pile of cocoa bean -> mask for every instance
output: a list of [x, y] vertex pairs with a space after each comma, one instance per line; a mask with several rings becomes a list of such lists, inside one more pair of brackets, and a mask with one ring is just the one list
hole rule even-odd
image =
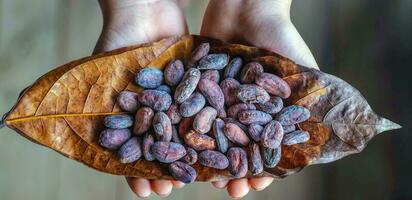
[[202, 43], [193, 51], [191, 56], [185, 64], [180, 60], [173, 60], [165, 66], [164, 71], [154, 67], [147, 67], [139, 71], [135, 78], [135, 83], [145, 89], [139, 93], [124, 91], [119, 94], [117, 100], [117, 105], [129, 114], [107, 116], [104, 121], [105, 125], [108, 129], [102, 131], [99, 138], [100, 145], [111, 150], [117, 150], [117, 155], [122, 163], [131, 163], [143, 158], [147, 160], [168, 164], [170, 173], [174, 178], [185, 183], [193, 182], [196, 178], [197, 172], [191, 165], [197, 162], [205, 166], [217, 169], [227, 169], [236, 178], [244, 177], [249, 170], [254, 176], [263, 172], [264, 168], [275, 168], [281, 157], [281, 146], [303, 143], [309, 140], [309, 133], [298, 129], [296, 125], [310, 118], [310, 111], [302, 106], [292, 105], [284, 107], [283, 100], [290, 96], [291, 90], [287, 82], [273, 74], [265, 72], [263, 66], [257, 62], [249, 62], [245, 64], [241, 57], [229, 58], [228, 54], [221, 54], [209, 53], [210, 43]]

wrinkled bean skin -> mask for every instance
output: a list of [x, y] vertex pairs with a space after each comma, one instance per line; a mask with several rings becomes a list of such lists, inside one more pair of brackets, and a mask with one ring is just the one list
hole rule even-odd
[[263, 172], [263, 162], [260, 151], [259, 145], [256, 143], [252, 142], [248, 147], [248, 157], [249, 169], [251, 172], [253, 176], [257, 175]]
[[153, 89], [158, 87], [159, 86], [163, 83], [163, 72], [160, 70], [156, 68], [152, 67], [147, 67], [140, 70], [135, 78], [135, 81], [137, 85], [143, 88]]
[[217, 151], [210, 150], [206, 150], [201, 152], [200, 152], [198, 156], [198, 162], [203, 165], [209, 167], [217, 169], [225, 169], [228, 167], [229, 163], [229, 162], [226, 156], [223, 154]]
[[152, 123], [154, 132], [157, 140], [162, 141], [167, 141], [165, 142], [171, 141], [172, 135], [172, 126], [170, 120], [167, 115], [163, 112], [157, 112], [154, 117]]
[[223, 118], [226, 117], [226, 113], [224, 107], [224, 96], [222, 91], [218, 84], [214, 82], [207, 79], [201, 79], [199, 82], [198, 87], [201, 92], [207, 100], [211, 106], [215, 108], [218, 112], [218, 116]]
[[237, 77], [238, 74], [241, 69], [241, 68], [243, 64], [242, 58], [238, 57], [236, 57], [232, 59], [226, 67], [224, 73], [224, 78], [233, 78]]
[[186, 155], [182, 158], [179, 160], [187, 164], [192, 165], [196, 163], [198, 159], [198, 155], [196, 151], [192, 148], [188, 147], [186, 149]]
[[123, 111], [132, 112], [137, 112], [135, 111], [139, 108], [138, 95], [137, 93], [128, 91], [124, 91], [120, 92], [117, 98], [117, 104]]
[[246, 146], [248, 144], [250, 140], [249, 138], [246, 134], [240, 127], [233, 123], [226, 123], [224, 127], [224, 133], [227, 138], [234, 143], [242, 146]]
[[231, 118], [225, 118], [223, 119], [225, 123], [231, 123], [235, 124], [241, 128], [244, 132], [248, 132], [248, 127], [236, 120], [237, 119]]
[[287, 145], [292, 145], [307, 142], [310, 138], [310, 136], [308, 132], [306, 131], [302, 131], [298, 130], [289, 133], [285, 135], [283, 139], [282, 144]]
[[264, 70], [262, 65], [260, 63], [256, 62], [248, 62], [243, 68], [241, 72], [240, 78], [240, 82], [244, 84], [250, 84], [255, 82], [256, 77], [262, 73], [263, 73]]
[[144, 133], [149, 130], [150, 126], [151, 126], [154, 115], [154, 111], [151, 108], [147, 107], [142, 107], [137, 110], [135, 118], [135, 122], [133, 130], [133, 133], [137, 135], [140, 135]]
[[179, 136], [182, 138], [184, 138], [187, 133], [191, 130], [192, 130], [193, 120], [194, 122], [194, 116], [192, 117], [186, 118], [182, 118], [182, 119], [179, 125], [178, 130]]
[[199, 61], [199, 62], [197, 66], [198, 69], [204, 70], [209, 69], [220, 70], [222, 69], [228, 64], [229, 60], [229, 56], [226, 54], [210, 54], [205, 56]]
[[217, 110], [212, 107], [208, 106], [204, 108], [196, 115], [196, 116], [193, 123], [193, 129], [197, 132], [203, 134], [204, 134], [210, 131], [212, 126], [213, 121], [216, 119], [217, 115]]
[[289, 133], [296, 130], [296, 126], [294, 125], [282, 125], [284, 132], [284, 134]]
[[306, 108], [301, 106], [295, 105], [290, 105], [292, 106], [285, 107], [282, 111], [277, 114], [276, 119], [278, 121], [283, 125], [291, 125], [295, 124], [300, 123], [309, 119], [310, 117], [310, 111]]
[[188, 69], [189, 68], [194, 67], [195, 64], [201, 59], [209, 53], [210, 48], [210, 44], [208, 43], [203, 43], [199, 45], [192, 53], [187, 64]]
[[236, 93], [237, 98], [244, 103], [264, 103], [270, 100], [270, 97], [268, 93], [262, 88], [256, 85], [252, 84], [244, 84], [239, 87]]
[[194, 182], [197, 176], [197, 173], [195, 169], [189, 165], [185, 163], [178, 161], [176, 161], [169, 165], [169, 171], [172, 176], [177, 180], [187, 184], [190, 183]]
[[224, 102], [226, 106], [230, 106], [240, 101], [239, 100], [237, 97], [237, 91], [240, 86], [240, 83], [236, 80], [232, 78], [226, 78], [220, 83], [220, 87], [223, 93], [224, 97]]
[[132, 137], [122, 145], [118, 151], [118, 156], [121, 163], [131, 163], [138, 160], [142, 156], [141, 143], [140, 139], [137, 137]]
[[205, 105], [206, 104], [206, 100], [204, 96], [200, 93], [198, 92], [194, 92], [192, 95], [179, 106], [179, 110], [180, 114], [184, 117], [189, 117], [193, 116], [199, 112]]
[[261, 151], [263, 163], [265, 167], [270, 168], [274, 168], [279, 162], [281, 158], [281, 148], [279, 147], [275, 149], [265, 147], [261, 147]]
[[106, 129], [101, 132], [99, 136], [99, 144], [104, 147], [111, 150], [114, 150], [118, 148], [126, 141], [130, 138], [131, 134], [130, 130], [128, 129]]
[[243, 124], [248, 125], [255, 123], [260, 125], [264, 125], [271, 121], [272, 120], [272, 116], [271, 115], [261, 111], [255, 110], [247, 110], [239, 113], [238, 116], [239, 121]]
[[269, 93], [280, 97], [284, 99], [289, 97], [291, 93], [291, 90], [287, 82], [284, 81], [284, 80], [277, 76], [273, 74], [267, 73], [262, 73], [256, 78], [255, 83], [263, 88]]
[[166, 85], [160, 85], [160, 86], [155, 89], [157, 90], [167, 92], [168, 94], [172, 94], [172, 91], [170, 87]]
[[220, 75], [218, 70], [208, 70], [204, 72], [203, 72], [201, 76], [201, 79], [207, 79], [217, 83], [217, 85], [220, 81]]
[[151, 150], [152, 153], [157, 160], [163, 163], [171, 163], [177, 160], [178, 160], [186, 155], [186, 150], [183, 145], [177, 143], [169, 142], [158, 141], [153, 144]]
[[149, 107], [157, 111], [165, 111], [169, 108], [172, 103], [172, 99], [170, 95], [167, 92], [158, 90], [144, 90], [139, 96], [139, 102], [144, 105]]
[[180, 113], [179, 112], [179, 106], [176, 104], [172, 104], [169, 108], [166, 113], [170, 120], [172, 124], [178, 124], [180, 121], [182, 117]]
[[240, 103], [236, 104], [235, 104], [229, 107], [228, 112], [228, 117], [235, 118], [237, 118], [239, 113], [246, 110], [256, 110], [256, 108], [254, 104]]
[[150, 161], [156, 160], [155, 159], [155, 158], [151, 151], [151, 148], [155, 141], [154, 136], [148, 132], [144, 135], [142, 147], [143, 153], [143, 157], [144, 155], [145, 160]]
[[232, 147], [228, 150], [227, 155], [227, 156], [229, 163], [229, 172], [234, 176], [237, 178], [239, 178], [243, 177], [247, 174], [248, 168], [247, 154], [246, 153], [242, 148], [236, 147]]
[[133, 119], [131, 116], [122, 114], [123, 115], [110, 115], [104, 118], [104, 124], [107, 128], [116, 129], [130, 128], [133, 124]]
[[172, 126], [172, 137], [171, 141], [176, 143], [183, 144], [183, 142], [178, 133], [178, 131], [176, 127], [177, 126]]
[[261, 141], [262, 137], [262, 134], [264, 127], [258, 124], [251, 124], [250, 126], [249, 124], [248, 131], [249, 135], [253, 140], [257, 142]]
[[194, 68], [190, 68], [184, 75], [182, 80], [178, 85], [175, 90], [174, 99], [177, 103], [181, 103], [188, 99], [192, 93], [193, 93], [197, 86], [201, 76], [201, 72], [198, 69]]
[[181, 60], [172, 60], [172, 61], [168, 63], [164, 70], [164, 79], [167, 85], [174, 87], [175, 86], [182, 80], [184, 73], [184, 66]]
[[283, 107], [283, 102], [281, 98], [276, 96], [272, 96], [269, 101], [265, 102], [266, 103], [257, 104], [257, 109], [270, 114], [275, 114], [279, 112]]
[[186, 144], [187, 145], [198, 151], [206, 150], [207, 149], [212, 150], [216, 148], [216, 144], [215, 139], [214, 139], [207, 135], [203, 134], [196, 133], [196, 132], [192, 130], [190, 131], [184, 135], [184, 138], [183, 138]]
[[219, 118], [218, 118], [214, 121], [213, 126], [213, 135], [216, 141], [217, 149], [221, 152], [225, 154], [228, 148], [228, 140], [224, 133], [224, 128], [225, 124], [224, 121]]
[[282, 141], [284, 134], [282, 126], [278, 121], [273, 120], [267, 124], [264, 128], [262, 133], [262, 137], [261, 144], [263, 147], [271, 148], [273, 149], [279, 147]]

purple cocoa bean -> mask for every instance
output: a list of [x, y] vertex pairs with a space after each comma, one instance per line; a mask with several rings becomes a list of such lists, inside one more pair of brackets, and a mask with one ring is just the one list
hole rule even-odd
[[229, 163], [229, 171], [231, 174], [237, 178], [239, 178], [243, 177], [247, 174], [248, 168], [247, 154], [246, 153], [242, 148], [236, 147], [232, 147], [228, 149], [227, 156]]
[[256, 77], [262, 73], [263, 73], [264, 70], [262, 65], [260, 63], [256, 62], [248, 62], [243, 68], [241, 72], [240, 79], [241, 82], [245, 84], [250, 84], [255, 82]]
[[255, 123], [260, 125], [264, 125], [271, 121], [272, 120], [272, 116], [271, 115], [261, 111], [255, 110], [245, 110], [247, 111], [243, 111], [238, 114], [238, 119], [242, 124], [249, 125]]
[[225, 78], [220, 84], [221, 89], [224, 95], [224, 99], [225, 103], [226, 106], [230, 106], [238, 102], [239, 102], [239, 100], [236, 94], [237, 94], [238, 88], [240, 87], [240, 83], [236, 80], [232, 78]]
[[150, 127], [152, 123], [152, 120], [154, 116], [154, 112], [151, 108], [147, 107], [142, 107], [137, 110], [135, 118], [135, 122], [133, 130], [133, 133], [137, 135], [140, 135], [146, 132]]
[[149, 107], [157, 111], [165, 111], [169, 108], [172, 103], [172, 100], [171, 95], [164, 91], [154, 90], [144, 90], [139, 96], [139, 102], [144, 105]]
[[172, 104], [169, 108], [166, 113], [170, 120], [172, 124], [177, 124], [181, 121], [182, 117], [180, 113], [179, 112], [179, 106], [176, 104]]
[[259, 145], [256, 143], [253, 142], [249, 145], [248, 150], [248, 155], [249, 169], [251, 172], [253, 176], [255, 176], [263, 172], [263, 162], [260, 151]]
[[289, 133], [296, 130], [296, 126], [294, 125], [282, 125], [284, 132], [284, 134]]
[[177, 160], [178, 160], [186, 155], [186, 151], [183, 145], [176, 143], [172, 142], [168, 142], [158, 141], [153, 144], [151, 150], [152, 153], [157, 160], [164, 163], [171, 163]]
[[171, 88], [167, 85], [160, 85], [160, 86], [155, 89], [157, 90], [167, 92], [168, 94], [172, 94], [172, 92]]
[[108, 149], [113, 150], [118, 148], [126, 141], [130, 138], [131, 134], [130, 130], [128, 129], [106, 129], [101, 132], [99, 138], [99, 144], [104, 147]]
[[194, 115], [193, 117], [186, 118], [182, 118], [182, 119], [179, 125], [178, 130], [179, 136], [182, 138], [184, 138], [187, 133], [191, 130], [192, 130], [193, 127], [192, 127], [194, 119]]
[[264, 166], [268, 168], [274, 168], [279, 162], [281, 158], [281, 147], [275, 148], [276, 149], [264, 147], [262, 145], [261, 149], [261, 153]]
[[208, 55], [210, 48], [210, 44], [208, 43], [203, 43], [199, 45], [192, 53], [187, 64], [188, 69], [189, 68], [194, 67], [195, 64], [197, 64], [197, 62], [205, 56]]
[[192, 165], [197, 162], [198, 156], [197, 152], [192, 148], [188, 147], [186, 149], [186, 155], [182, 158], [179, 160], [187, 164]]
[[163, 72], [160, 70], [156, 68], [152, 67], [147, 67], [142, 69], [137, 73], [137, 74], [135, 78], [135, 83], [139, 86], [145, 88], [153, 89], [158, 87], [159, 86], [163, 83]]
[[196, 133], [196, 132], [192, 130], [185, 134], [183, 138], [186, 144], [187, 145], [193, 148], [198, 151], [206, 150], [207, 149], [211, 150], [216, 148], [216, 144], [215, 139], [214, 139], [207, 135], [203, 134]]
[[216, 119], [217, 115], [217, 110], [212, 107], [208, 106], [204, 108], [196, 115], [196, 116], [193, 123], [193, 129], [197, 132], [203, 134], [204, 134], [210, 131], [212, 126], [213, 121]]
[[180, 105], [179, 110], [180, 114], [184, 117], [189, 117], [193, 116], [199, 112], [205, 105], [206, 104], [206, 100], [202, 94], [198, 92], [194, 92], [193, 94]]
[[172, 86], [172, 87], [177, 85], [181, 80], [183, 78], [184, 72], [184, 66], [181, 60], [172, 60], [172, 61], [168, 63], [164, 70], [164, 78], [167, 85]]
[[256, 108], [254, 104], [240, 103], [236, 104], [235, 104], [229, 107], [228, 112], [228, 116], [232, 118], [237, 118], [239, 113], [246, 110], [256, 110]]
[[264, 103], [270, 100], [270, 97], [268, 93], [262, 88], [256, 85], [252, 84], [243, 84], [245, 85], [241, 85], [238, 89], [236, 95], [239, 100], [245, 103]]
[[308, 132], [306, 131], [297, 130], [284, 135], [283, 139], [282, 144], [287, 145], [292, 145], [307, 142], [310, 138], [310, 136]]
[[104, 124], [107, 128], [116, 129], [130, 128], [133, 124], [133, 119], [131, 116], [122, 114], [123, 115], [110, 115], [104, 118]]
[[155, 158], [151, 151], [151, 148], [155, 141], [154, 136], [150, 133], [148, 132], [144, 135], [143, 140], [142, 149], [143, 151], [143, 155], [146, 161], [151, 161], [155, 160]]
[[139, 106], [138, 98], [138, 94], [134, 92], [127, 91], [124, 91], [120, 92], [117, 98], [117, 105], [123, 110], [129, 112], [136, 112]]
[[137, 137], [132, 137], [123, 144], [119, 149], [117, 154], [121, 163], [131, 163], [138, 160], [142, 156], [141, 143], [140, 139]]
[[201, 79], [206, 79], [216, 82], [218, 84], [220, 81], [220, 75], [218, 70], [208, 70], [204, 72], [203, 72], [201, 76]]
[[282, 126], [278, 121], [272, 120], [265, 126], [262, 132], [261, 146], [271, 148], [273, 149], [279, 147], [282, 141], [284, 134]]
[[193, 93], [197, 86], [201, 76], [201, 72], [198, 69], [194, 68], [190, 68], [184, 75], [182, 81], [180, 82], [175, 90], [174, 99], [177, 103], [181, 103], [188, 99], [192, 93]]
[[178, 161], [176, 161], [169, 165], [169, 171], [172, 176], [177, 180], [187, 184], [190, 183], [194, 182], [197, 176], [197, 173], [195, 169], [191, 166], [185, 163]]
[[268, 101], [264, 103], [257, 104], [257, 109], [270, 114], [275, 114], [279, 112], [283, 107], [283, 102], [281, 98], [277, 96], [272, 96], [269, 101]]
[[226, 67], [224, 73], [224, 78], [233, 78], [237, 77], [238, 74], [243, 64], [242, 58], [238, 57], [236, 57], [232, 59]]
[[157, 140], [162, 141], [167, 141], [165, 142], [171, 141], [172, 135], [172, 126], [170, 120], [167, 115], [163, 112], [157, 112], [154, 117], [152, 123], [154, 132]]
[[199, 62], [197, 66], [198, 69], [202, 70], [211, 69], [220, 70], [222, 69], [228, 64], [229, 60], [229, 56], [226, 54], [210, 54], [205, 56], [199, 61]]
[[172, 142], [179, 143], [179, 144], [183, 144], [183, 142], [179, 135], [178, 131], [176, 127], [177, 126], [172, 126]]
[[216, 118], [213, 124], [213, 135], [216, 141], [217, 149], [221, 152], [225, 154], [228, 148], [228, 140], [224, 133], [224, 128], [225, 124], [224, 121], [219, 118]]
[[249, 124], [248, 131], [249, 135], [253, 140], [257, 142], [261, 141], [262, 137], [262, 134], [264, 127], [258, 124], [251, 124], [250, 126]]
[[226, 117], [226, 113], [224, 107], [224, 96], [222, 91], [218, 84], [214, 82], [207, 79], [201, 79], [199, 82], [198, 87], [201, 92], [207, 100], [211, 106], [215, 108], [217, 110], [219, 118], [220, 117]]
[[275, 118], [278, 121], [283, 125], [291, 125], [303, 122], [309, 119], [310, 117], [310, 111], [306, 108], [302, 106], [296, 105], [293, 105], [286, 107], [279, 112]]
[[238, 126], [236, 124], [232, 123], [226, 123], [224, 127], [224, 133], [227, 138], [234, 143], [242, 146], [246, 146], [249, 142], [250, 140], [246, 133]]
[[255, 83], [263, 88], [269, 93], [273, 95], [275, 95], [285, 99], [289, 97], [291, 93], [291, 90], [287, 82], [282, 79], [279, 77], [273, 74], [267, 73], [262, 73], [255, 78]]
[[237, 119], [231, 118], [225, 118], [223, 119], [225, 123], [231, 123], [235, 124], [241, 128], [245, 133], [248, 132], [248, 127], [236, 120]]
[[200, 152], [198, 156], [198, 162], [203, 165], [207, 167], [209, 167], [217, 169], [225, 169], [228, 167], [229, 163], [229, 162], [226, 156], [220, 152], [211, 150], [205, 150], [201, 152]]

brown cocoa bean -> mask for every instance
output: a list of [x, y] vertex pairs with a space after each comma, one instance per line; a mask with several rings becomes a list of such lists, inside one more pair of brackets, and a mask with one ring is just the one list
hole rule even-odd
[[224, 107], [224, 96], [222, 91], [218, 84], [214, 82], [207, 79], [201, 79], [199, 82], [198, 87], [201, 92], [207, 100], [211, 106], [215, 108], [217, 110], [219, 118], [220, 117], [226, 117], [226, 113]]
[[228, 64], [229, 60], [229, 56], [226, 54], [210, 54], [205, 56], [199, 61], [199, 62], [197, 66], [198, 69], [202, 70], [211, 69], [220, 70], [222, 69]]
[[265, 147], [271, 148], [273, 149], [279, 147], [282, 141], [283, 135], [284, 135], [282, 126], [278, 121], [272, 120], [265, 126], [262, 132], [262, 136], [261, 145]]
[[240, 178], [246, 176], [248, 170], [248, 166], [247, 155], [245, 151], [241, 148], [237, 147], [232, 147], [228, 149], [227, 156], [229, 163], [229, 172], [234, 176], [237, 178]]
[[162, 141], [167, 141], [165, 142], [171, 141], [172, 135], [172, 126], [170, 120], [167, 115], [163, 112], [157, 112], [154, 117], [152, 123], [154, 132], [157, 140]]
[[205, 56], [208, 55], [210, 48], [210, 44], [208, 43], [203, 43], [199, 45], [192, 53], [187, 64], [188, 69], [189, 68], [194, 67], [195, 64], [197, 64], [197, 62]]
[[194, 182], [197, 176], [197, 173], [195, 169], [189, 165], [185, 163], [178, 161], [176, 161], [169, 165], [169, 171], [172, 176], [177, 180], [187, 184], [190, 183]]
[[177, 160], [178, 160], [186, 155], [186, 151], [183, 145], [177, 143], [171, 142], [157, 141], [159, 142], [155, 142], [152, 146], [151, 151], [156, 159], [161, 162], [166, 163], [171, 163]]
[[263, 172], [263, 162], [260, 151], [259, 146], [257, 143], [251, 142], [248, 148], [248, 157], [249, 169], [251, 172], [253, 176], [255, 176]]
[[124, 91], [120, 92], [117, 98], [117, 105], [123, 110], [129, 112], [136, 112], [139, 106], [138, 98], [138, 94], [134, 92], [127, 91]]
[[271, 121], [272, 120], [272, 116], [271, 115], [261, 111], [255, 110], [247, 110], [239, 113], [238, 116], [239, 121], [243, 124], [248, 125], [255, 123], [255, 124], [264, 125]]
[[289, 132], [291, 133], [285, 134], [285, 136], [283, 138], [282, 144], [287, 145], [292, 145], [307, 142], [310, 138], [310, 136], [308, 132], [306, 131], [296, 130], [298, 131]]
[[196, 132], [192, 130], [185, 134], [183, 138], [186, 144], [187, 145], [193, 148], [198, 151], [201, 151], [207, 149], [211, 150], [216, 148], [216, 144], [215, 139], [212, 138], [207, 135], [203, 134], [196, 133]]
[[275, 118], [278, 121], [283, 125], [291, 125], [303, 122], [309, 119], [310, 117], [310, 111], [306, 108], [302, 106], [296, 105], [293, 105], [286, 107], [279, 112]]
[[153, 109], [157, 111], [165, 111], [169, 108], [172, 103], [171, 95], [164, 91], [156, 90], [144, 90], [144, 91], [140, 93], [139, 98], [138, 98], [140, 103]]
[[211, 150], [205, 150], [201, 152], [200, 152], [198, 156], [198, 162], [203, 165], [207, 167], [209, 167], [217, 169], [225, 169], [228, 167], [229, 163], [229, 162], [226, 156], [220, 152]]
[[180, 82], [175, 90], [174, 99], [177, 103], [181, 103], [188, 99], [192, 93], [193, 93], [197, 86], [201, 76], [201, 72], [198, 69], [194, 68], [190, 68], [184, 75], [182, 81]]
[[193, 127], [192, 127], [194, 119], [194, 115], [193, 117], [186, 118], [182, 118], [182, 119], [179, 125], [178, 132], [180, 137], [183, 138], [184, 138], [187, 133], [191, 130], [192, 130]]
[[131, 116], [122, 114], [123, 115], [110, 115], [104, 118], [104, 124], [107, 128], [116, 129], [130, 128], [133, 124], [133, 119]]
[[256, 108], [254, 104], [240, 103], [236, 104], [235, 104], [229, 107], [228, 112], [228, 116], [232, 118], [237, 118], [239, 113], [246, 110], [256, 110]]
[[213, 121], [216, 119], [217, 113], [216, 109], [212, 108], [214, 107], [206, 106], [208, 107], [203, 108], [196, 116], [193, 123], [193, 129], [197, 132], [203, 134], [204, 134], [210, 131], [212, 126]]
[[179, 110], [180, 114], [184, 117], [189, 117], [193, 116], [199, 112], [205, 105], [206, 104], [206, 100], [204, 96], [200, 93], [198, 92], [194, 92], [193, 94], [180, 105]]
[[238, 102], [239, 102], [239, 100], [236, 95], [237, 93], [238, 88], [240, 87], [240, 83], [236, 80], [232, 78], [225, 78], [220, 84], [220, 86], [224, 96], [225, 105], [230, 106]]
[[253, 140], [257, 142], [261, 141], [262, 137], [262, 134], [264, 127], [258, 124], [251, 124], [250, 126], [249, 124], [248, 131], [249, 135]]
[[226, 67], [224, 73], [224, 78], [233, 78], [237, 77], [238, 74], [243, 64], [242, 58], [238, 57], [236, 57], [232, 59]]
[[172, 61], [168, 63], [164, 70], [164, 79], [167, 85], [172, 86], [172, 87], [177, 85], [181, 80], [183, 78], [184, 72], [184, 66], [181, 60], [172, 60]]
[[172, 124], [178, 124], [180, 121], [182, 117], [180, 113], [179, 112], [179, 106], [176, 104], [172, 104], [169, 108], [166, 113], [170, 120]]
[[138, 109], [136, 113], [134, 126], [133, 131], [134, 134], [139, 135], [140, 135], [148, 131], [152, 123], [152, 120], [154, 116], [154, 112], [151, 108], [147, 107], [142, 107]]
[[224, 133], [225, 135], [228, 139], [236, 144], [243, 146], [246, 146], [249, 142], [250, 141], [247, 135], [246, 134], [240, 127], [233, 123], [226, 123], [224, 127]]
[[268, 93], [262, 88], [256, 85], [252, 84], [246, 84], [239, 86], [239, 87], [236, 93], [237, 98], [241, 101], [245, 103], [264, 103], [270, 100], [270, 97]]
[[126, 141], [130, 138], [131, 134], [130, 130], [125, 128], [126, 129], [106, 129], [101, 132], [99, 136], [99, 144], [105, 148], [113, 150], [118, 148]]
[[276, 96], [272, 96], [269, 101], [268, 101], [264, 103], [257, 104], [257, 109], [270, 114], [275, 114], [279, 112], [283, 107], [283, 102], [281, 98]]
[[208, 70], [204, 72], [203, 72], [201, 76], [201, 79], [207, 79], [217, 83], [217, 85], [220, 81], [220, 75], [218, 70]]
[[228, 148], [228, 140], [225, 135], [224, 132], [224, 128], [225, 124], [224, 121], [219, 118], [216, 118], [213, 124], [213, 135], [216, 141], [217, 149], [221, 152], [225, 154]]
[[140, 139], [137, 137], [132, 137], [123, 144], [119, 149], [117, 154], [121, 163], [131, 163], [137, 161], [142, 156], [141, 143]]
[[263, 88], [269, 93], [273, 95], [275, 95], [285, 99], [289, 97], [291, 93], [291, 90], [287, 82], [282, 79], [279, 77], [273, 74], [267, 73], [262, 73], [255, 78], [255, 83]]
[[248, 84], [254, 83], [257, 76], [261, 74], [264, 70], [262, 65], [260, 63], [256, 62], [249, 62], [243, 67], [241, 72], [240, 79], [241, 83]]

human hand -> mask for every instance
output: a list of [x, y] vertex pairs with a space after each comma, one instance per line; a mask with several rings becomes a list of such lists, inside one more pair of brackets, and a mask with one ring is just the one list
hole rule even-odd
[[[94, 50], [94, 54], [115, 49], [122, 47], [157, 41], [163, 38], [173, 36], [187, 34], [187, 28], [185, 20], [177, 0], [99, 0], [104, 19], [102, 32], [98, 40]], [[139, 178], [133, 178], [127, 177], [127, 182], [134, 193], [139, 197], [148, 197], [152, 191], [161, 196], [167, 196], [171, 193], [173, 186], [180, 189], [185, 184], [179, 181], [161, 180], [150, 180]]]
[[[266, 49], [280, 54], [293, 60], [299, 64], [309, 67], [318, 68], [314, 57], [290, 20], [290, 8], [292, 0], [261, 0], [257, 1], [247, 0], [210, 0], [203, 19], [201, 35], [219, 39], [229, 42], [247, 44]], [[262, 190], [271, 184], [273, 178], [267, 177], [260, 177], [262, 178], [239, 179], [228, 181], [213, 182], [213, 185], [218, 188], [226, 188], [230, 196], [234, 198], [240, 198], [246, 195], [251, 188], [255, 190]]]

